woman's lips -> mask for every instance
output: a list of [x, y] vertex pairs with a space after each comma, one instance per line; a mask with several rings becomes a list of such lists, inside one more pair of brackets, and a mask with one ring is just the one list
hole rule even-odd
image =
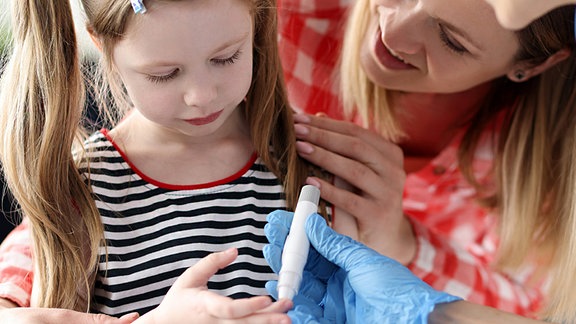
[[376, 35], [374, 52], [377, 60], [383, 67], [393, 70], [401, 70], [412, 69], [415, 67], [411, 65], [406, 63], [394, 56], [384, 44], [382, 40], [382, 34], [379, 28]]
[[185, 121], [189, 123], [198, 126], [205, 125], [211, 123], [217, 119], [221, 114], [224, 111], [222, 110], [216, 112], [205, 117], [189, 119]]

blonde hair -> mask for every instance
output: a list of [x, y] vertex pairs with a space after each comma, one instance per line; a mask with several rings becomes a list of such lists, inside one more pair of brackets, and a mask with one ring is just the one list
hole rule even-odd
[[368, 28], [370, 17], [369, 1], [358, 0], [352, 8], [344, 32], [344, 38], [340, 63], [341, 78], [339, 79], [341, 91], [341, 96], [344, 112], [348, 117], [358, 114], [364, 127], [376, 129], [386, 138], [393, 141], [397, 140], [404, 134], [397, 123], [394, 107], [390, 106], [385, 89], [379, 87], [372, 82], [360, 66], [360, 49]]
[[[576, 81], [576, 57], [573, 28], [574, 24], [574, 6], [568, 6], [554, 10], [517, 33], [521, 45], [515, 60], [536, 64], [542, 63], [551, 55], [563, 49], [571, 50], [570, 57], [536, 77], [521, 83], [514, 83], [504, 77], [494, 80], [491, 92], [485, 99], [477, 115], [471, 120], [459, 150], [460, 167], [467, 178], [478, 190], [480, 203], [498, 212], [500, 241], [496, 266], [500, 269], [515, 269], [531, 258], [537, 258], [544, 269], [553, 271], [551, 289], [541, 316], [557, 321], [576, 321], [576, 237]], [[380, 88], [370, 81], [360, 67], [359, 54], [360, 45], [367, 29], [369, 0], [358, 0], [350, 13], [341, 60], [341, 78], [343, 103], [347, 114], [360, 114], [366, 126], [375, 127], [386, 137], [393, 140], [403, 135], [396, 121], [396, 113], [387, 101], [386, 89]], [[474, 179], [471, 169], [474, 152], [483, 131], [489, 127], [498, 113], [511, 106], [500, 129], [493, 172], [496, 183], [496, 192], [484, 187]]]
[[551, 55], [563, 49], [571, 51], [569, 57], [538, 76], [516, 86], [517, 102], [506, 125], [502, 127], [499, 150], [501, 158], [497, 162], [496, 168], [500, 190], [500, 202], [496, 207], [501, 211], [500, 228], [501, 239], [499, 261], [504, 266], [520, 265], [532, 250], [539, 252], [540, 259], [552, 272], [551, 286], [542, 315], [551, 321], [572, 322], [576, 320], [576, 210], [576, 81], [576, 50], [574, 30], [574, 5], [554, 10], [518, 32], [521, 48], [515, 59], [536, 64], [543, 62]]
[[[82, 145], [86, 133], [79, 127], [85, 100], [84, 83], [69, 0], [13, 0], [13, 52], [2, 78], [0, 128], [1, 126], [1, 159], [9, 187], [19, 203], [24, 215], [30, 219], [34, 244], [34, 257], [38, 271], [34, 289], [40, 292], [37, 306], [67, 308], [87, 312], [100, 248], [105, 246], [102, 223], [88, 184], [77, 169], [77, 161], [72, 154], [73, 147]], [[277, 175], [284, 185], [288, 208], [294, 209], [300, 187], [312, 168], [297, 156], [292, 121], [292, 111], [288, 105], [281, 66], [277, 51], [276, 5], [274, 0], [247, 0], [254, 18], [254, 76], [244, 107], [254, 146], [262, 161]], [[128, 0], [82, 0], [87, 19], [87, 28], [102, 41], [101, 81], [95, 82], [96, 94], [104, 114], [114, 124], [130, 104], [120, 80], [113, 67], [110, 54], [115, 44], [123, 35], [127, 25], [137, 19]]]

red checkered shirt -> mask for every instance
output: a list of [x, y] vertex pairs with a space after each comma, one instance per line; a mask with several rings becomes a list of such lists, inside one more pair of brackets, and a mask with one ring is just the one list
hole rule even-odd
[[[534, 316], [542, 301], [545, 279], [538, 284], [527, 285], [532, 281], [533, 268], [529, 264], [520, 272], [509, 274], [496, 271], [491, 267], [498, 241], [494, 234], [496, 218], [476, 203], [476, 191], [467, 183], [458, 167], [457, 158], [458, 138], [457, 138], [428, 165], [419, 171], [408, 175], [404, 193], [404, 212], [411, 217], [418, 244], [417, 255], [409, 267], [414, 273], [435, 288], [464, 298], [469, 301], [494, 307], [527, 316]], [[331, 81], [337, 64], [342, 34], [342, 23], [350, 0], [279, 0], [280, 46], [290, 98], [296, 110], [309, 113], [324, 112], [335, 118], [342, 118], [336, 87]], [[7, 238], [0, 249], [0, 297], [6, 297], [23, 306], [29, 305], [32, 268], [28, 232], [22, 225], [16, 232]], [[475, 175], [481, 182], [487, 178], [493, 159], [493, 150], [487, 141], [483, 141], [476, 152], [474, 164]]]

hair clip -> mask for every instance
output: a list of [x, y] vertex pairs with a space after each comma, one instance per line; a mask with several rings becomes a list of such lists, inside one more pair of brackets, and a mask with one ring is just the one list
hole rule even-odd
[[138, 13], [143, 14], [146, 12], [146, 8], [143, 3], [143, 0], [130, 0], [131, 3], [135, 13], [138, 14]]

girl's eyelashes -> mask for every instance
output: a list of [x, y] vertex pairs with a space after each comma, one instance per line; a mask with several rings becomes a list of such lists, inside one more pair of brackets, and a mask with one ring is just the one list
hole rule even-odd
[[[166, 82], [176, 77], [180, 69], [176, 69], [168, 74], [164, 75], [146, 75], [146, 78], [150, 81], [154, 83], [159, 83]], [[222, 66], [234, 64], [241, 54], [241, 50], [237, 50], [231, 57], [221, 59], [217, 58], [211, 60], [212, 63], [216, 65], [222, 65]]]
[[440, 39], [445, 47], [447, 47], [449, 50], [458, 54], [463, 54], [469, 51], [445, 31], [445, 27], [440, 24], [438, 24], [439, 29], [439, 33]]
[[146, 78], [150, 81], [154, 83], [160, 83], [168, 81], [174, 78], [177, 74], [179, 70], [180, 69], [176, 69], [174, 70], [168, 74], [164, 75], [146, 75]]
[[212, 59], [212, 62], [217, 65], [225, 65], [234, 64], [239, 57], [241, 53], [240, 50], [238, 50], [231, 56], [227, 58], [221, 59], [216, 58]]

